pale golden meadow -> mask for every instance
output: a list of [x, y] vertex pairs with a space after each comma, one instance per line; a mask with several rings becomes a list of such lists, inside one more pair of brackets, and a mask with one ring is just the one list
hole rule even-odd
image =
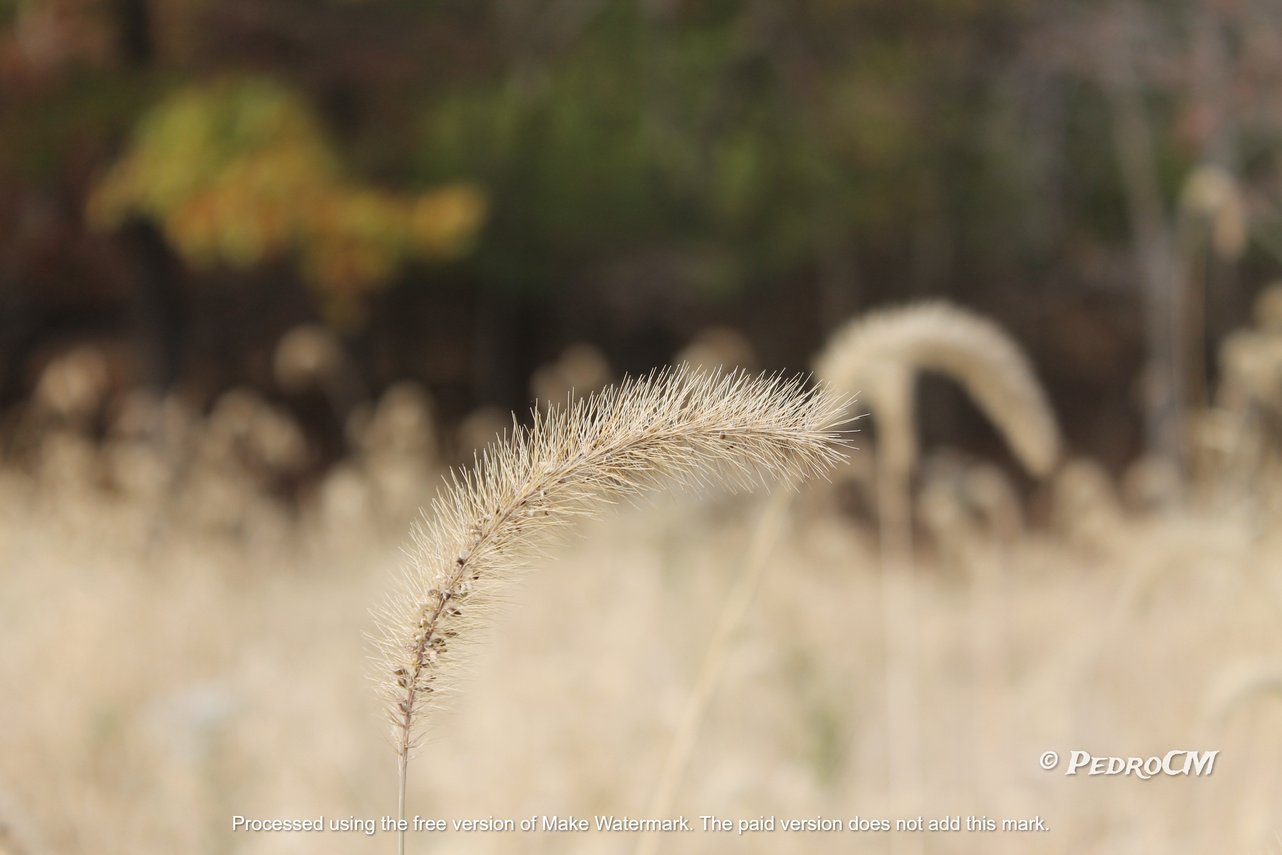
[[[989, 463], [926, 447], [916, 486], [914, 665], [920, 770], [911, 789], [890, 786], [884, 668], [883, 575], [874, 521], [847, 510], [874, 453], [872, 435], [856, 435], [852, 463], [794, 496], [756, 592], [732, 635], [671, 810], [687, 817], [874, 818], [1043, 817], [1046, 834], [664, 834], [658, 852], [1282, 852], [1282, 538], [1271, 452], [1244, 461], [1242, 448], [1269, 444], [1228, 402], [1221, 420], [1254, 438], [1218, 454], [1210, 442], [1187, 502], [1160, 513], [1147, 504], [1160, 466], [1117, 477], [1076, 459], [1049, 482], [1013, 491]], [[0, 851], [19, 853], [392, 852], [392, 833], [231, 833], [231, 818], [381, 817], [396, 812], [396, 753], [386, 740], [385, 705], [368, 680], [372, 608], [391, 590], [415, 507], [431, 500], [440, 466], [422, 444], [387, 437], [291, 510], [265, 489], [273, 466], [289, 466], [287, 431], [251, 403], [242, 409], [270, 440], [192, 416], [174, 416], [196, 450], [181, 479], [167, 479], [165, 453], [121, 433], [95, 444], [77, 436], [73, 407], [19, 425], [0, 475], [0, 685]], [[443, 708], [434, 711], [410, 771], [408, 813], [447, 819], [611, 814], [643, 817], [725, 602], [747, 565], [749, 544], [769, 497], [663, 491], [584, 523], [504, 592]], [[1221, 751], [1210, 778], [1070, 778], [1038, 768], [1042, 751], [1147, 756], [1178, 748]], [[634, 852], [637, 834], [411, 833], [408, 852]]]

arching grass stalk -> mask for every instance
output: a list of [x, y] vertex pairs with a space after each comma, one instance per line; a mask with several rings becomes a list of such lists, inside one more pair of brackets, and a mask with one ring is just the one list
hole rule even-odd
[[412, 558], [401, 585], [378, 612], [377, 677], [386, 700], [399, 769], [399, 814], [403, 820], [409, 760], [420, 736], [426, 712], [437, 703], [460, 648], [472, 640], [479, 619], [493, 605], [496, 593], [513, 579], [552, 538], [578, 517], [595, 515], [607, 505], [668, 481], [697, 487], [716, 482], [742, 489], [777, 478], [798, 478], [822, 474], [842, 458], [849, 401], [823, 387], [809, 388], [801, 377], [755, 376], [740, 372], [703, 374], [676, 368], [625, 381], [577, 403], [539, 413], [529, 428], [515, 427], [510, 435], [484, 451], [470, 470], [454, 473], [413, 535]]

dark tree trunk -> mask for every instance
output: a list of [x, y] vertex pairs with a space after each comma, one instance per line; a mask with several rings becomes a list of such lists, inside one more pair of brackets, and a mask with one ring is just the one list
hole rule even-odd
[[183, 354], [183, 344], [187, 331], [187, 318], [179, 283], [180, 265], [155, 226], [143, 220], [133, 220], [126, 226], [124, 236], [135, 261], [137, 287], [135, 301], [136, 321], [140, 329], [148, 384], [161, 395], [167, 392], [179, 378]]
[[113, 0], [115, 18], [117, 25], [117, 44], [123, 61], [128, 65], [134, 67], [144, 67], [151, 63], [154, 53], [154, 43], [151, 31], [151, 17], [146, 0]]

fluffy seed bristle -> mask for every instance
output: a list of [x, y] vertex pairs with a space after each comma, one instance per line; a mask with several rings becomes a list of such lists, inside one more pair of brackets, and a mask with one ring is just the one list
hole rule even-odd
[[910, 470], [917, 456], [912, 424], [912, 384], [920, 371], [941, 373], [961, 384], [1004, 436], [1023, 465], [1035, 476], [1047, 475], [1059, 457], [1060, 439], [1055, 417], [1032, 370], [1019, 348], [1001, 328], [987, 319], [945, 302], [931, 302], [887, 310], [860, 317], [835, 333], [816, 363], [816, 374], [837, 389], [859, 390], [880, 422], [878, 437], [883, 453], [890, 451], [897, 469]]
[[849, 401], [823, 388], [807, 388], [802, 378], [694, 372], [682, 367], [628, 380], [573, 405], [534, 413], [534, 422], [484, 450], [471, 470], [454, 473], [432, 505], [431, 512], [414, 530], [411, 561], [402, 590], [390, 597], [380, 615], [378, 678], [385, 695], [399, 754], [406, 755], [415, 743], [425, 709], [440, 693], [442, 667], [456, 657], [455, 644], [471, 638], [469, 623], [494, 600], [495, 591], [525, 565], [553, 533], [579, 516], [592, 516], [605, 504], [637, 495], [663, 480], [698, 486], [717, 481], [744, 488], [770, 479], [822, 475], [842, 458]]

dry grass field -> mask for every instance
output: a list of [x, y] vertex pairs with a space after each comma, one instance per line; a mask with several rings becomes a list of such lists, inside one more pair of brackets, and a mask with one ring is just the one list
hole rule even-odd
[[[845, 511], [849, 470], [792, 497], [754, 598], [732, 631], [670, 811], [693, 822], [695, 831], [658, 834], [656, 852], [1195, 853], [1282, 852], [1282, 528], [1265, 487], [1203, 491], [1163, 513], [1117, 498], [1112, 480], [1080, 460], [1026, 497], [1027, 523], [991, 524], [969, 504], [956, 473], [993, 470], [955, 462], [924, 470], [918, 492], [912, 663], [917, 768], [893, 770], [888, 754], [883, 586], [903, 579], [881, 571], [875, 524]], [[360, 476], [306, 499], [296, 512], [216, 467], [190, 469], [180, 487], [152, 492], [108, 478], [110, 450], [49, 430], [35, 453], [0, 468], [0, 850], [9, 853], [323, 853], [391, 851], [393, 832], [233, 832], [231, 819], [377, 819], [396, 812], [395, 753], [386, 738], [385, 713], [368, 677], [370, 614], [401, 566], [412, 506], [428, 501], [438, 478], [425, 476], [394, 506], [372, 513]], [[588, 522], [517, 584], [475, 647], [446, 712], [435, 713], [410, 773], [408, 814], [440, 819], [647, 816], [659, 774], [727, 598], [747, 567], [768, 498], [708, 491], [613, 507], [601, 521]], [[630, 852], [647, 843], [636, 832], [410, 832], [408, 852]], [[1177, 749], [1221, 752], [1207, 777], [1065, 776], [1069, 753], [1145, 758]], [[744, 819], [960, 819], [961, 831], [702, 832], [699, 816]], [[1048, 831], [965, 831], [968, 818], [1040, 819]], [[197, 515], [184, 496], [221, 501], [229, 513]], [[1038, 758], [1056, 750], [1059, 768], [1043, 772]]]

